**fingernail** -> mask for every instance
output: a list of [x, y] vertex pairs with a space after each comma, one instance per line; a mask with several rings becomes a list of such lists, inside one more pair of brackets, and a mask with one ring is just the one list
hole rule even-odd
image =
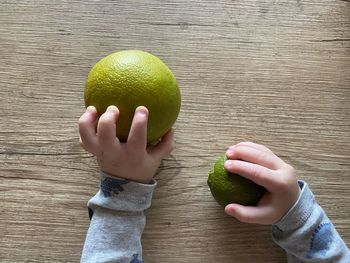
[[227, 213], [229, 215], [233, 216], [233, 212], [235, 212], [235, 205], [233, 204], [229, 204], [225, 207], [224, 211], [225, 209], [225, 213]]
[[141, 115], [146, 116], [146, 112], [145, 112], [142, 110], [138, 111], [138, 114]]
[[86, 109], [86, 111], [91, 112], [96, 112], [96, 108], [93, 106], [88, 106]]
[[116, 106], [112, 105], [108, 107], [106, 111], [112, 113], [116, 112], [118, 110]]
[[228, 148], [226, 151], [226, 155], [229, 156], [231, 156], [234, 152], [235, 151], [231, 148]]
[[147, 116], [147, 112], [145, 112], [145, 111], [141, 109], [137, 111], [137, 114], [141, 117], [145, 118]]
[[233, 161], [231, 160], [227, 160], [226, 162], [225, 160], [224, 167], [228, 169], [229, 169], [233, 167]]

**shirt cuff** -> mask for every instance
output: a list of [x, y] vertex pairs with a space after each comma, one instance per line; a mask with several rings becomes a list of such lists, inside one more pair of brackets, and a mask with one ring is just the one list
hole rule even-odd
[[113, 210], [124, 211], [128, 212], [133, 211], [144, 211], [150, 207], [153, 193], [157, 183], [153, 178], [149, 184], [145, 184], [127, 180], [125, 179], [113, 177], [101, 171], [100, 189], [96, 195], [88, 201], [88, 206], [93, 209], [97, 206], [98, 207], [102, 207]]

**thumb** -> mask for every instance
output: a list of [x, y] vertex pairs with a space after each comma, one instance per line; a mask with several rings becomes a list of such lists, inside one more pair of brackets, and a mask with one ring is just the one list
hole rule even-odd
[[238, 204], [230, 204], [225, 207], [225, 213], [236, 218], [238, 220], [245, 223], [251, 223], [269, 225], [267, 224], [272, 224], [273, 218], [272, 220], [271, 216], [273, 213], [271, 207], [267, 206], [245, 206]]
[[168, 156], [174, 148], [174, 133], [172, 129], [171, 129], [163, 136], [161, 140], [158, 144], [154, 146], [150, 146], [149, 150], [149, 154], [154, 156], [156, 159], [160, 160]]

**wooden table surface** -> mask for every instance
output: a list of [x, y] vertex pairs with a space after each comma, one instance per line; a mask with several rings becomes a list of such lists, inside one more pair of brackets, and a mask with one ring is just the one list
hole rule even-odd
[[157, 177], [159, 184], [155, 192], [152, 207], [147, 212], [147, 225], [142, 239], [145, 262], [286, 262], [284, 252], [271, 241], [270, 226], [247, 225], [227, 216], [212, 198], [206, 182], [208, 173], [217, 156], [223, 153], [229, 145], [245, 140], [266, 144], [278, 155], [297, 169], [299, 178], [306, 180], [347, 244], [350, 243], [350, 2], [345, 0], [245, 1], [182, 0], [178, 1], [141, 0], [121, 1], [4, 1], [0, 4], [0, 262], [78, 262], [89, 223], [86, 205], [88, 199], [98, 190], [98, 167], [94, 158], [81, 149], [78, 142], [77, 120], [84, 110], [83, 90], [86, 77], [91, 67], [101, 58], [117, 50], [138, 49], [148, 51], [160, 57], [174, 72], [182, 91], [182, 106], [179, 118], [174, 127], [176, 135], [176, 148], [171, 157], [165, 160]]

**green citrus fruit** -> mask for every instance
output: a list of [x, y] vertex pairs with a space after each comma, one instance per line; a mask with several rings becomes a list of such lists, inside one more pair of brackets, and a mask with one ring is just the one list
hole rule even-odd
[[116, 124], [116, 129], [117, 137], [122, 141], [126, 141], [128, 136], [135, 110], [139, 106], [145, 106], [149, 111], [149, 115], [147, 131], [147, 138], [148, 142], [152, 142], [162, 137], [172, 126], [176, 120], [180, 110], [181, 100], [180, 91], [174, 76], [168, 67], [157, 57], [149, 53], [136, 50], [127, 50], [111, 54], [102, 59], [93, 66], [87, 78], [84, 94], [85, 106], [92, 105], [96, 107], [99, 116], [103, 113], [109, 105], [116, 105], [121, 112]]
[[224, 163], [227, 159], [226, 155], [221, 155], [214, 165], [209, 174], [208, 180], [207, 182], [209, 186], [211, 192], [216, 201], [223, 207], [231, 203], [237, 203], [243, 205], [256, 205], [259, 200], [266, 190], [263, 187], [256, 184], [250, 180], [244, 178], [237, 174], [233, 174], [226, 171], [224, 167]]

